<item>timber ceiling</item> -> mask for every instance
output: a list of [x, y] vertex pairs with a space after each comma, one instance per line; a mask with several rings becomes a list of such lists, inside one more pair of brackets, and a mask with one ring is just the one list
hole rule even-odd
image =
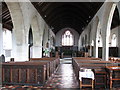
[[13, 25], [10, 13], [8, 8], [5, 2], [2, 2], [2, 13], [0, 13], [1, 16], [2, 14], [2, 20], [3, 28], [8, 28], [6, 29], [12, 30], [13, 26]]
[[103, 3], [89, 2], [32, 2], [32, 3], [35, 7], [45, 20], [48, 25], [52, 28], [54, 33], [56, 33], [63, 28], [69, 27], [74, 29], [80, 34], [83, 30], [88, 24], [93, 17], [99, 9]]
[[[60, 30], [64, 28], [69, 27], [75, 29], [80, 35], [81, 33], [91, 20], [94, 16], [98, 10], [99, 10], [103, 3], [101, 2], [31, 2], [43, 18], [46, 22], [51, 28], [55, 34]], [[11, 30], [12, 30], [13, 26], [11, 18], [10, 13], [5, 2], [2, 2], [2, 13], [0, 13], [0, 14], [2, 17], [2, 19], [3, 27], [8, 29]], [[120, 25], [119, 21], [120, 23], [118, 11], [116, 8], [114, 15], [112, 24], [112, 28], [116, 27], [116, 26]]]

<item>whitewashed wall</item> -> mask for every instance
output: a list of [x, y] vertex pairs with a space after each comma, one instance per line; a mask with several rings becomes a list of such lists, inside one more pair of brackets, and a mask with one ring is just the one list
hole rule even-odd
[[55, 37], [56, 42], [55, 46], [62, 46], [62, 35], [64, 34], [65, 30], [69, 29], [73, 34], [74, 36], [74, 46], [78, 46], [79, 35], [78, 32], [77, 32], [73, 29], [69, 28], [65, 28], [57, 32], [56, 36]]

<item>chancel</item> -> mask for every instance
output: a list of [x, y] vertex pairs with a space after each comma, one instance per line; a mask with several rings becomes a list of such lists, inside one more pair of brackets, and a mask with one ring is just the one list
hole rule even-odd
[[80, 1], [76, 2], [76, 0], [71, 2], [69, 0], [65, 2], [56, 0], [47, 2], [40, 0], [25, 0], [23, 3], [19, 0], [15, 0], [11, 2], [9, 0], [5, 0], [2, 2], [0, 2], [0, 14], [1, 18], [0, 27], [0, 90], [13, 90], [46, 89], [57, 89], [68, 88], [91, 90], [91, 89], [110, 90], [108, 89], [119, 90], [120, 88], [120, 17], [120, 0], [103, 0], [98, 2], [90, 0], [88, 2], [84, 2]]

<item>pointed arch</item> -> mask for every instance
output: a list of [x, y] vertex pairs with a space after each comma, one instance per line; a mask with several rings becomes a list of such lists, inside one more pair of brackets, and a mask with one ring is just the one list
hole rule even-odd
[[29, 45], [28, 54], [29, 61], [31, 57], [32, 59], [32, 53], [33, 49], [32, 51], [33, 41], [33, 35], [31, 25], [29, 29], [28, 42]]
[[[24, 43], [25, 43], [25, 33], [24, 22], [22, 13], [21, 8], [19, 4], [19, 2], [15, 2], [13, 3], [9, 2], [6, 0], [5, 1], [7, 2], [5, 2], [7, 5], [10, 12], [11, 18], [13, 23], [14, 29], [13, 27], [13, 32], [15, 35], [16, 40], [16, 44], [21, 45]], [[16, 12], [18, 13], [15, 13]]]

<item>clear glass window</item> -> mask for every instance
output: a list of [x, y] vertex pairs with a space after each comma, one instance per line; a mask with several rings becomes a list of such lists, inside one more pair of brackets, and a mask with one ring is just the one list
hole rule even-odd
[[72, 46], [73, 44], [73, 34], [68, 30], [66, 30], [64, 34], [62, 36], [62, 45], [65, 46]]

